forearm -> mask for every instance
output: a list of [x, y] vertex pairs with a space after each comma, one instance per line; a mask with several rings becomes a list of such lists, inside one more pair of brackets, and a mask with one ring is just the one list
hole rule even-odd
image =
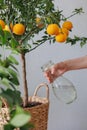
[[87, 68], [87, 56], [83, 56], [83, 57], [72, 59], [64, 61], [64, 62], [66, 65], [67, 71], [72, 70], [83, 69]]

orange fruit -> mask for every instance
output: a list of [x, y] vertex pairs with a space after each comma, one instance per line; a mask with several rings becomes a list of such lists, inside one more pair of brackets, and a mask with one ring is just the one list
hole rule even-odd
[[68, 28], [61, 27], [63, 28], [59, 28], [59, 32], [61, 33], [65, 33], [68, 37], [69, 34], [69, 30], [66, 29]]
[[2, 30], [10, 32], [10, 29], [8, 25], [5, 25], [4, 29]]
[[55, 39], [57, 42], [61, 42], [61, 43], [66, 41], [67, 37], [68, 36], [64, 33], [61, 33], [55, 37]]
[[71, 21], [65, 21], [62, 25], [63, 28], [68, 28], [66, 29], [71, 30], [73, 27], [73, 25]]
[[5, 22], [4, 21], [0, 19], [0, 25], [2, 28], [3, 30], [5, 26]]
[[25, 26], [23, 24], [19, 23], [18, 23], [14, 25], [13, 28], [13, 33], [17, 35], [23, 35], [25, 31]]
[[47, 33], [50, 35], [58, 35], [59, 33], [59, 26], [56, 24], [49, 24], [47, 27]]

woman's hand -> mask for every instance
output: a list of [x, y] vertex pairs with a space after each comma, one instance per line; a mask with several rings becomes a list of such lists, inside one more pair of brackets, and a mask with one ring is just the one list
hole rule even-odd
[[51, 83], [57, 78], [67, 71], [67, 65], [63, 62], [59, 62], [61, 63], [58, 63], [54, 65], [46, 71], [45, 70], [44, 74], [47, 79], [49, 83]]

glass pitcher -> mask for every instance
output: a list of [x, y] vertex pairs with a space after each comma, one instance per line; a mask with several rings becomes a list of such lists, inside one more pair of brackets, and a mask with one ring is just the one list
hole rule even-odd
[[[51, 85], [53, 92], [56, 97], [56, 98], [65, 103], [68, 104], [72, 103], [77, 97], [77, 93], [75, 87], [71, 81], [63, 76], [59, 76], [52, 84], [51, 82]], [[47, 62], [49, 63], [44, 64], [41, 68], [44, 73], [47, 69], [48, 69], [54, 65], [55, 64], [51, 61]]]

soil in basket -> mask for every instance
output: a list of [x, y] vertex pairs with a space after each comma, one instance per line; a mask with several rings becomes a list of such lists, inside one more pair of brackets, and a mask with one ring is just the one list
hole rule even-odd
[[28, 106], [26, 107], [34, 107], [42, 104], [43, 103], [35, 102], [29, 102]]

